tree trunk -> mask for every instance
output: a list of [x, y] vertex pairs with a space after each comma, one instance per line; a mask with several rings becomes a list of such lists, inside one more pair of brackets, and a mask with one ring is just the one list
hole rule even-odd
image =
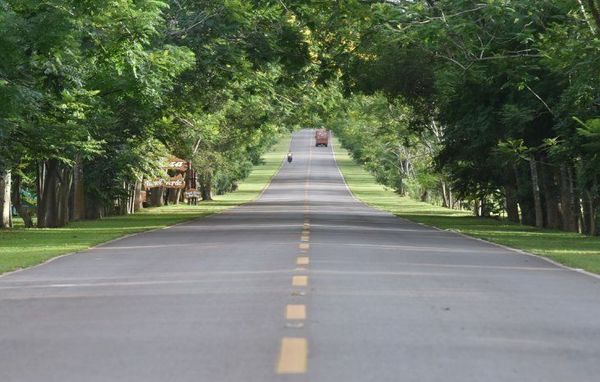
[[489, 216], [489, 212], [487, 208], [487, 205], [485, 197], [481, 197], [473, 201], [473, 213], [475, 217], [484, 217]]
[[441, 184], [443, 200], [443, 207], [450, 208], [451, 206], [451, 202], [448, 189], [445, 181], [442, 181]]
[[491, 216], [491, 212], [490, 205], [486, 197], [481, 197], [480, 200], [480, 204], [481, 208], [480, 215], [482, 217], [489, 217]]
[[567, 169], [569, 188], [569, 192], [572, 203], [575, 223], [574, 224], [574, 228], [575, 228], [574, 232], [581, 232], [581, 228], [583, 225], [581, 208], [579, 191], [575, 188], [575, 184], [573, 174], [573, 168], [569, 166]]
[[521, 201], [519, 204], [521, 212], [521, 218], [522, 224], [527, 225], [534, 226], [535, 224], [535, 210], [531, 202], [529, 201], [530, 202]]
[[123, 193], [118, 199], [113, 202], [113, 213], [120, 215], [127, 215], [129, 212], [129, 208], [131, 196], [131, 188], [129, 184], [124, 180], [122, 184]]
[[515, 179], [516, 189], [516, 195], [520, 211], [521, 224], [535, 226], [535, 214], [533, 206], [533, 199], [528, 184], [524, 184], [522, 176], [529, 178], [529, 166], [524, 166], [520, 167], [517, 162], [514, 162], [512, 166]]
[[559, 199], [557, 193], [557, 186], [555, 181], [554, 170], [543, 161], [540, 167], [541, 173], [545, 207], [547, 220], [545, 225], [549, 228], [556, 229], [560, 229], [561, 225], [559, 207]]
[[151, 190], [151, 196], [150, 200], [153, 207], [157, 207], [164, 206], [164, 193], [165, 189], [162, 187], [158, 187], [160, 188], [155, 188]]
[[75, 221], [84, 219], [86, 214], [85, 201], [84, 178], [83, 169], [83, 165], [81, 159], [77, 157], [73, 170], [72, 200], [70, 211], [70, 220]]
[[600, 6], [596, 4], [596, 0], [588, 0], [588, 4], [590, 8], [590, 12], [592, 13], [594, 20], [596, 24], [596, 32], [597, 34], [600, 29]]
[[23, 205], [21, 195], [21, 176], [16, 174], [13, 178], [12, 203], [19, 215], [23, 220], [26, 228], [30, 228], [33, 227], [33, 222], [31, 216], [31, 212], [28, 208]]
[[40, 219], [43, 219], [40, 215], [41, 207], [40, 207], [43, 201], [44, 185], [45, 184], [46, 170], [44, 162], [36, 162], [36, 197], [37, 203], [36, 203], [38, 215], [37, 213], [37, 225], [40, 226]]
[[563, 230], [571, 232], [577, 232], [577, 220], [575, 210], [575, 200], [572, 187], [568, 169], [566, 164], [562, 164], [560, 167], [560, 194], [562, 218], [562, 224]]
[[105, 211], [103, 203], [99, 200], [95, 198], [86, 195], [85, 208], [86, 206], [85, 215], [86, 219], [94, 220], [98, 219], [102, 219], [105, 215]]
[[584, 197], [583, 204], [584, 228], [584, 233], [591, 236], [597, 236], [599, 232], [598, 227], [598, 211], [600, 204], [600, 196], [597, 192], [598, 188], [598, 182], [597, 178], [594, 178], [591, 187], [583, 192]]
[[53, 159], [45, 162], [42, 166], [44, 170], [40, 172], [45, 174], [42, 187], [43, 191], [38, 197], [38, 227], [46, 228], [61, 227], [68, 223], [69, 215], [69, 198], [71, 189], [72, 177], [72, 169], [60, 163], [58, 160]]
[[143, 182], [138, 180], [135, 184], [134, 189], [135, 187], [134, 206], [134, 212], [136, 212], [143, 209], [143, 196], [145, 192], [143, 188]]
[[597, 207], [591, 192], [585, 191], [584, 193], [585, 197], [583, 201], [583, 215], [584, 227], [583, 232], [588, 235], [592, 236], [596, 234], [596, 207]]
[[518, 202], [516, 189], [514, 185], [507, 185], [504, 187], [505, 191], [505, 195], [506, 209], [508, 220], [515, 223], [520, 223], [519, 214]]
[[203, 182], [201, 182], [200, 186], [200, 190], [201, 196], [203, 201], [209, 201], [213, 200], [212, 197], [212, 184], [210, 178], [209, 179]]
[[56, 227], [56, 216], [54, 209], [56, 206], [56, 182], [57, 162], [54, 161], [41, 162], [39, 173], [44, 175], [39, 188], [43, 191], [38, 194], [38, 221], [37, 225], [42, 228], [47, 227]]
[[529, 159], [530, 168], [531, 174], [532, 188], [534, 201], [535, 217], [535, 226], [539, 228], [543, 228], [543, 222], [544, 224], [542, 206], [537, 165], [537, 163], [534, 155], [532, 154]]
[[179, 189], [169, 189], [168, 192], [168, 200], [169, 204], [171, 204], [175, 205], [179, 204], [179, 200], [181, 192], [181, 190]]
[[11, 170], [1, 170], [0, 173], [0, 229], [12, 228], [11, 198]]
[[73, 169], [69, 167], [63, 165], [60, 172], [60, 185], [58, 195], [59, 199], [58, 214], [58, 222], [60, 227], [65, 226], [69, 222], [70, 214], [70, 208], [69, 197], [70, 197], [73, 179]]
[[136, 186], [137, 182], [132, 183], [134, 184], [128, 183], [127, 186], [127, 192], [128, 196], [126, 202], [127, 202], [126, 209], [126, 214], [133, 214], [135, 211], [136, 197], [137, 193], [136, 190]]

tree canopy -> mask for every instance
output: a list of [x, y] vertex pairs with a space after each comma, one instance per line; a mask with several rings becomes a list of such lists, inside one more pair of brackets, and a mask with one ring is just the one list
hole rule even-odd
[[[224, 0], [85, 0], [0, 0], [0, 145], [0, 202], [3, 228], [10, 225], [10, 205], [14, 205], [29, 225], [34, 214], [40, 227], [61, 226], [72, 220], [132, 212], [139, 209], [144, 180], [168, 176], [159, 163], [171, 155], [193, 162], [203, 199], [234, 189], [280, 132], [300, 127], [324, 127], [332, 129], [355, 158], [376, 175], [376, 179], [403, 194], [453, 208], [468, 208], [482, 216], [504, 216], [515, 222], [597, 234], [600, 199], [600, 2], [596, 0], [525, 1], [417, 0], [372, 1]], [[180, 191], [152, 189], [148, 202], [156, 205], [181, 199]]]

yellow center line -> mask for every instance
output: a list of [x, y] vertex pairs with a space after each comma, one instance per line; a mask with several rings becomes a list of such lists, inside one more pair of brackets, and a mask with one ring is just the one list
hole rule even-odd
[[306, 373], [307, 369], [308, 344], [306, 338], [289, 337], [285, 337], [282, 339], [279, 357], [276, 370], [278, 374], [301, 374]]
[[295, 286], [307, 286], [308, 284], [308, 276], [293, 276], [292, 281], [292, 285]]
[[[278, 374], [301, 374], [306, 373], [307, 367], [308, 346], [306, 338], [290, 337], [284, 337], [281, 343], [281, 347], [276, 369]], [[304, 242], [299, 244], [299, 248], [305, 253], [310, 247], [309, 242], [310, 214], [309, 191], [313, 149], [311, 141], [306, 177], [304, 197], [304, 219], [303, 230], [301, 240]], [[285, 310], [285, 316], [287, 320], [306, 320], [306, 306], [302, 304], [288, 304]], [[293, 286], [308, 286], [308, 276], [303, 275], [293, 276], [292, 281]], [[297, 265], [308, 265], [309, 261], [307, 256], [299, 256], [297, 259]]]
[[309, 153], [308, 164], [306, 174], [305, 190], [304, 195], [305, 212], [307, 213], [310, 212], [309, 199], [310, 178], [312, 163], [313, 147], [312, 142], [309, 146]]
[[309, 257], [303, 256], [299, 257], [298, 256], [296, 264], [299, 265], [309, 265]]
[[305, 320], [306, 318], [306, 306], [301, 304], [290, 304], [286, 306], [286, 319], [291, 320]]

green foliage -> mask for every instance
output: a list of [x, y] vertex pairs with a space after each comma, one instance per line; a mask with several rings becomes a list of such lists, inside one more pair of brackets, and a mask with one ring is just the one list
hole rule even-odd
[[212, 2], [199, 1], [173, 4], [167, 17], [172, 28], [168, 33], [174, 44], [187, 46], [197, 55], [196, 66], [181, 76], [166, 117], [161, 120], [161, 126], [172, 132], [166, 141], [178, 156], [191, 159], [199, 173], [204, 188], [213, 187], [218, 195], [236, 188], [236, 183], [247, 175], [249, 168], [258, 161], [262, 153], [269, 147], [288, 121], [294, 120], [295, 112], [289, 109], [297, 104], [299, 81], [305, 80], [301, 70], [308, 62], [307, 44], [302, 36], [302, 28], [280, 3], [258, 2], [254, 4], [236, 1]]
[[579, 119], [575, 119], [583, 126], [577, 129], [578, 134], [585, 139], [585, 143], [583, 143], [583, 148], [594, 156], [598, 156], [600, 152], [600, 119], [594, 119], [590, 120], [585, 123], [581, 122]]
[[[346, 56], [336, 58], [346, 99], [357, 98], [356, 92], [377, 97], [378, 92], [385, 94], [391, 105], [405, 105], [410, 111], [404, 111], [407, 122], [391, 129], [406, 139], [400, 143], [406, 149], [422, 146], [430, 149], [426, 159], [416, 161], [422, 170], [408, 181], [402, 178], [402, 168], [387, 165], [399, 139], [393, 135], [374, 134], [371, 120], [388, 119], [385, 112], [370, 110], [369, 118], [360, 121], [349, 118], [356, 126], [339, 126], [335, 129], [355, 158], [364, 164], [381, 183], [402, 190], [401, 184], [418, 184], [415, 189], [435, 192], [448, 179], [452, 192], [472, 206], [478, 199], [496, 207], [515, 188], [520, 210], [525, 211], [533, 205], [534, 187], [529, 163], [534, 160], [543, 171], [541, 182], [550, 184], [544, 190], [558, 188], [559, 177], [570, 177], [562, 183], [576, 185], [572, 192], [588, 200], [586, 206], [596, 210], [600, 200], [596, 192], [599, 175], [594, 137], [572, 119], [573, 115], [585, 120], [597, 119], [600, 96], [599, 25], [594, 25], [593, 9], [573, 1], [511, 1], [509, 7], [505, 1], [474, 2], [465, 0], [432, 1], [362, 2], [362, 11], [344, 9], [346, 18], [341, 24], [355, 31], [351, 34], [338, 24], [347, 46], [354, 47]], [[550, 191], [546, 191], [542, 205], [558, 203]], [[356, 128], [365, 130], [369, 140], [357, 138]], [[584, 213], [594, 217], [594, 211]]]
[[[204, 189], [220, 194], [234, 189], [280, 131], [300, 127], [331, 127], [353, 154], [381, 182], [400, 193], [446, 205], [458, 204], [468, 208], [484, 202], [496, 211], [515, 196], [524, 222], [538, 188], [547, 190], [540, 205], [566, 209], [549, 190], [562, 186], [560, 198], [584, 200], [589, 221], [600, 203], [596, 127], [600, 104], [600, 29], [589, 2], [528, 0], [474, 2], [470, 0], [361, 1], [325, 2], [320, 1], [158, 0], [65, 0], [33, 1], [0, 0], [0, 146], [0, 169], [20, 167], [31, 180], [38, 164], [57, 159], [63, 167], [83, 163], [87, 195], [109, 207], [137, 180], [157, 175], [157, 158], [170, 153], [193, 161]], [[542, 184], [535, 185], [531, 171], [540, 165]], [[578, 212], [561, 214], [574, 221]]]
[[433, 168], [433, 158], [438, 148], [433, 144], [423, 144], [435, 139], [424, 135], [432, 135], [431, 131], [416, 132], [410, 128], [413, 110], [400, 102], [390, 104], [387, 98], [380, 93], [368, 96], [356, 96], [346, 99], [336, 117], [326, 121], [326, 126], [332, 128], [356, 161], [364, 164], [366, 169], [370, 171], [380, 183], [392, 188], [402, 195], [409, 195], [419, 198], [428, 190], [432, 193], [429, 200], [440, 202], [438, 193], [442, 178]]
[[276, 138], [284, 121], [295, 119], [289, 107], [299, 97], [296, 86], [306, 79], [302, 69], [309, 63], [308, 46], [301, 26], [280, 3], [227, 1], [116, 0], [107, 2], [98, 1], [51, 0], [46, 2], [28, 1], [2, 1], [0, 17], [0, 53], [8, 59], [0, 61], [0, 122], [0, 167], [22, 166], [34, 178], [37, 164], [56, 159], [68, 167], [82, 163], [86, 193], [91, 203], [111, 209], [115, 201], [127, 194], [132, 183], [157, 176], [160, 157], [174, 154], [193, 161], [208, 187], [214, 178], [217, 193], [233, 190]]

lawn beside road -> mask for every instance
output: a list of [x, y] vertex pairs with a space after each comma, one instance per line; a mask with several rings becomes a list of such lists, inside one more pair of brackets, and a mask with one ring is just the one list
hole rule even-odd
[[164, 227], [188, 220], [213, 214], [253, 200], [260, 194], [278, 170], [289, 147], [290, 137], [286, 135], [270, 151], [263, 156], [264, 164], [255, 166], [247, 179], [240, 183], [238, 190], [228, 194], [214, 197], [214, 202], [200, 202], [198, 206], [181, 205], [149, 208], [133, 215], [110, 217], [101, 220], [74, 222], [63, 228], [45, 229], [35, 229], [16, 228], [12, 230], [0, 230], [0, 273], [11, 271], [35, 265], [62, 254], [80, 251], [95, 245], [130, 234]]
[[373, 176], [353, 161], [346, 151], [335, 140], [336, 159], [344, 177], [354, 195], [363, 202], [375, 208], [391, 212], [398, 216], [409, 220], [447, 230], [455, 231], [531, 253], [544, 256], [571, 267], [584, 269], [588, 271], [600, 274], [600, 238], [594, 238], [578, 234], [555, 230], [539, 229], [488, 218], [477, 218], [465, 211], [457, 211], [420, 202], [407, 197], [402, 197], [388, 188], [376, 183]]

